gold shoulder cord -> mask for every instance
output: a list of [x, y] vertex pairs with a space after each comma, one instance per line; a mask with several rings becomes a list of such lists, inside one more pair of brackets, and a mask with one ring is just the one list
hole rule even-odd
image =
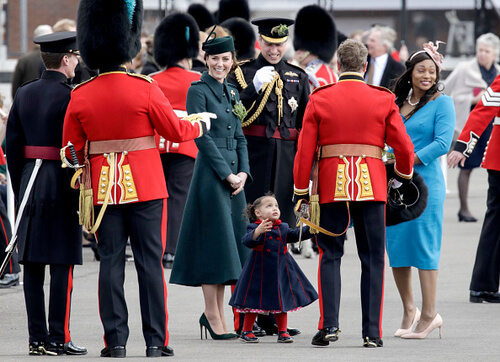
[[[261, 113], [268, 99], [275, 84], [277, 85], [275, 91], [278, 97], [278, 125], [280, 124], [280, 120], [283, 115], [283, 99], [282, 94], [283, 82], [280, 77], [277, 71], [271, 83], [267, 83], [263, 85], [264, 95], [257, 109], [253, 115], [248, 119], [241, 123], [242, 127], [247, 127], [257, 119]], [[244, 89], [248, 87], [248, 85], [245, 80], [241, 68], [238, 66], [235, 70], [235, 75], [238, 82], [240, 86]], [[249, 111], [253, 108], [253, 104], [252, 106]]]
[[237, 66], [234, 72], [237, 80], [242, 89], [246, 89], [248, 86], [248, 85], [245, 80], [244, 77], [243, 73], [240, 67], [241, 66]]

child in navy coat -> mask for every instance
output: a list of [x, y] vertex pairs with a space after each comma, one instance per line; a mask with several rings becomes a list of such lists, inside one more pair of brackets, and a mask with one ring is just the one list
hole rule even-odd
[[[278, 342], [285, 343], [290, 343], [294, 340], [287, 332], [287, 312], [297, 310], [310, 304], [318, 298], [317, 293], [288, 251], [287, 244], [297, 242], [300, 234], [300, 230], [290, 228], [288, 224], [280, 221], [280, 211], [276, 198], [272, 195], [266, 195], [255, 200], [254, 204], [247, 207], [247, 212], [251, 222], [247, 227], [247, 232], [242, 241], [244, 245], [253, 249], [244, 266], [229, 302], [239, 312], [246, 313], [240, 340], [254, 343], [259, 341], [252, 332], [253, 325], [258, 314], [264, 314], [271, 313], [275, 314], [278, 330]], [[302, 238], [307, 239], [312, 237], [307, 226], [302, 229]]]

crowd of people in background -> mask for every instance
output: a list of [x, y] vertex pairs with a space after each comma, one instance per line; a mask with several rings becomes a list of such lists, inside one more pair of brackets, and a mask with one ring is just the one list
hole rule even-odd
[[[142, 33], [142, 2], [81, 0], [77, 20], [65, 19], [34, 29], [34, 48], [19, 59], [12, 78], [12, 107], [9, 111], [0, 104], [0, 139], [8, 157], [0, 150], [0, 263], [13, 234], [7, 214], [5, 163], [10, 172], [17, 211], [25, 200], [28, 211], [17, 215], [21, 222], [14, 228], [19, 244], [0, 278], [0, 288], [16, 287], [20, 282], [21, 265], [28, 322], [30, 354], [87, 354], [86, 348], [74, 345], [68, 331], [74, 265], [82, 264], [82, 246], [91, 246], [99, 263], [99, 308], [106, 343], [100, 357], [125, 357], [128, 331], [124, 283], [127, 244], [131, 246], [138, 275], [144, 338], [148, 357], [175, 355], [169, 344], [166, 268], [172, 269], [169, 283], [201, 287], [204, 305], [198, 325], [215, 340], [239, 339], [247, 343], [257, 343], [260, 336], [277, 334], [279, 343], [291, 343], [300, 330], [288, 326], [287, 313], [309, 305], [319, 296], [293, 259], [292, 253], [312, 258], [319, 253], [320, 322], [311, 344], [324, 347], [339, 339], [340, 265], [348, 226], [353, 226], [361, 264], [362, 339], [364, 348], [383, 347], [381, 321], [383, 304], [384, 260], [386, 249], [403, 308], [403, 317], [394, 337], [421, 339], [444, 325], [436, 301], [446, 187], [440, 160], [450, 152], [449, 167], [460, 166], [458, 222], [476, 222], [467, 202], [471, 171], [481, 166], [488, 169], [488, 204], [470, 288], [470, 301], [500, 303], [499, 189], [498, 140], [500, 39], [492, 33], [482, 34], [476, 42], [476, 57], [460, 64], [443, 80], [443, 57], [428, 20], [417, 27], [416, 45], [396, 47], [397, 31], [382, 23], [344, 36], [329, 12], [317, 5], [303, 6], [294, 18], [252, 18], [247, 1], [221, 0], [215, 15], [202, 4], [191, 4], [186, 12], [169, 13], [150, 35]], [[414, 185], [414, 172], [427, 184], [426, 209], [414, 219], [386, 228], [387, 189], [404, 196]], [[232, 287], [233, 327], [226, 324], [224, 293], [228, 285]], [[61, 169], [59, 151], [69, 141], [75, 148], [64, 153], [72, 166], [83, 167], [74, 177], [72, 168]], [[411, 269], [417, 268], [423, 300], [420, 309], [415, 305]], [[296, 230], [298, 210], [308, 204], [311, 226]], [[50, 266], [50, 302], [46, 318], [43, 285], [46, 264]], [[115, 16], [119, 25], [101, 24], [94, 15], [102, 13]], [[384, 158], [387, 145], [397, 161]], [[301, 251], [294, 243], [305, 238]], [[387, 180], [386, 167], [394, 176]]]

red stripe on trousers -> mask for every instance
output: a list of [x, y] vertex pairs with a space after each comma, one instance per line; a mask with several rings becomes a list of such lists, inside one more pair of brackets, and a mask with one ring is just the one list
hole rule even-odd
[[[162, 252], [162, 257], [160, 260], [161, 266], [163, 271], [163, 256], [165, 249], [166, 245], [167, 225], [167, 201], [166, 197], [163, 201], [162, 219], [161, 228]], [[163, 282], [164, 296], [165, 318], [165, 339], [164, 346], [168, 346], [169, 339], [168, 324], [168, 320], [167, 297], [167, 285], [164, 273], [163, 274]]]
[[67, 295], [66, 300], [66, 308], [64, 324], [65, 343], [71, 342], [71, 338], [69, 328], [70, 309], [71, 307], [71, 297], [73, 286], [73, 270], [74, 266], [70, 264], [68, 275]]
[[[9, 241], [7, 235], [3, 221], [3, 220], [0, 216], [0, 221], [3, 233], [6, 241], [6, 245], [8, 246], [9, 245]], [[9, 262], [9, 274], [13, 273], [12, 272], [12, 259], [10, 259]]]
[[[234, 323], [234, 331], [238, 331], [239, 330], [240, 320], [240, 313], [238, 312], [236, 312], [236, 308], [234, 307], [232, 307], [233, 317]], [[231, 294], [233, 294], [235, 287], [235, 285], [231, 285], [230, 287], [231, 291]]]
[[318, 326], [318, 330], [322, 329], [324, 328], [323, 324], [324, 324], [323, 302], [322, 292], [321, 278], [321, 263], [323, 255], [323, 251], [319, 245], [319, 243], [317, 243], [319, 253], [318, 272], [318, 288], [319, 302], [320, 314], [320, 318]]

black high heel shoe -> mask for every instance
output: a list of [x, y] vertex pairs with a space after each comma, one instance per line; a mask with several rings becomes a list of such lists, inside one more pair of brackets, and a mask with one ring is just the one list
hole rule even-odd
[[459, 222], [463, 222], [461, 221], [468, 222], [477, 222], [477, 220], [476, 218], [472, 216], [468, 216], [464, 215], [460, 212], [459, 211], [458, 216]]
[[199, 321], [200, 327], [200, 338], [203, 339], [203, 327], [205, 327], [205, 339], [207, 339], [207, 329], [210, 334], [211, 338], [215, 340], [226, 340], [235, 339], [239, 336], [233, 333], [216, 334], [212, 329], [209, 322], [204, 313], [200, 317]]

